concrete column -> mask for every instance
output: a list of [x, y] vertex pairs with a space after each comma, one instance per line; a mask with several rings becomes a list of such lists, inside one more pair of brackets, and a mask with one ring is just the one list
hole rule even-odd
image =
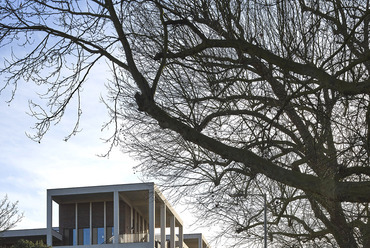
[[151, 247], [155, 247], [155, 194], [154, 187], [152, 188], [150, 188], [148, 192], [149, 196], [149, 218], [149, 246]]
[[90, 235], [89, 240], [90, 238], [90, 245], [94, 244], [93, 243], [93, 235], [92, 220], [92, 202], [90, 202], [89, 217], [90, 217], [89, 221]]
[[183, 239], [184, 241], [183, 236], [183, 227], [181, 224], [179, 227], [179, 248], [183, 248]]
[[170, 217], [170, 248], [175, 248], [175, 217], [176, 216], [172, 215]]
[[165, 203], [163, 203], [161, 204], [160, 213], [160, 218], [161, 236], [161, 248], [165, 248], [166, 238], [166, 207]]
[[144, 218], [142, 215], [142, 220], [141, 224], [142, 228], [142, 233], [145, 233], [145, 226], [144, 222]]
[[131, 222], [130, 226], [131, 224], [130, 229], [130, 233], [133, 234], [134, 232], [134, 210], [132, 206], [130, 206], [130, 224]]
[[47, 195], [47, 244], [48, 246], [52, 246], [53, 245], [52, 242], [52, 199], [50, 194], [48, 192]]
[[114, 220], [114, 235], [113, 242], [114, 244], [118, 244], [119, 242], [119, 193], [118, 191], [114, 191], [114, 203], [113, 201], [114, 209], [114, 216], [113, 214]]
[[106, 201], [104, 201], [104, 243], [107, 243], [107, 223], [106, 225], [107, 221], [106, 206]]
[[198, 248], [203, 248], [203, 245], [202, 234], [199, 235], [198, 244]]
[[79, 237], [78, 232], [78, 203], [75, 203], [75, 236], [74, 234], [75, 238], [74, 236], [76, 243], [76, 245], [79, 245], [78, 240]]
[[138, 222], [137, 217], [138, 216], [137, 211], [136, 212], [134, 208], [134, 233], [137, 234], [138, 233], [137, 226], [137, 220]]

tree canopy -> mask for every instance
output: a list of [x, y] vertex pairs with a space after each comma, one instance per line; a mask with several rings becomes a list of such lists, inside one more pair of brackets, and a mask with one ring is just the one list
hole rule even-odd
[[[222, 222], [227, 236], [239, 238], [240, 242], [261, 238], [263, 204], [260, 195], [266, 195], [269, 215], [268, 229], [270, 240], [278, 245], [321, 247], [325, 245], [348, 247], [370, 246], [369, 195], [370, 115], [369, 96], [370, 90], [369, 1], [311, 0], [249, 0], [145, 0], [27, 1], [3, 0], [0, 4], [0, 47], [25, 47], [24, 51], [10, 50], [0, 72], [4, 78], [1, 89], [12, 87], [15, 91], [20, 80], [32, 81], [49, 89], [42, 97], [48, 100], [46, 107], [32, 102], [33, 115], [37, 118], [35, 140], [40, 140], [53, 123], [57, 123], [72, 100], [79, 97], [89, 74], [101, 59], [106, 61], [112, 73], [108, 84], [109, 95], [104, 99], [112, 118], [106, 126], [113, 127], [114, 132], [107, 140], [138, 156], [142, 162], [139, 169], [167, 185], [192, 193], [194, 202], [202, 214], [217, 222]], [[78, 115], [82, 114], [81, 105], [77, 105]], [[77, 131], [77, 121], [72, 133]]]
[[27, 240], [23, 239], [19, 239], [15, 244], [10, 247], [13, 248], [47, 248], [50, 247], [46, 245], [42, 240], [34, 242]]

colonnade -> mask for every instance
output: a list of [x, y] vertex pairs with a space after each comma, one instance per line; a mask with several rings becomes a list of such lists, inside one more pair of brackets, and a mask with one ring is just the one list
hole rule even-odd
[[[155, 231], [156, 227], [160, 227], [160, 232], [161, 248], [179, 248], [183, 248], [183, 225], [181, 220], [171, 206], [153, 183], [146, 183], [144, 184], [116, 185], [108, 186], [100, 186], [76, 188], [56, 189], [48, 190], [47, 195], [47, 245], [52, 246], [52, 231], [53, 201], [71, 198], [82, 197], [88, 194], [97, 196], [97, 200], [99, 200], [99, 194], [106, 193], [113, 193], [113, 237], [112, 242], [115, 246], [119, 244], [123, 248], [126, 243], [120, 243], [120, 220], [119, 216], [120, 212], [120, 198], [130, 205], [127, 198], [126, 200], [120, 194], [125, 192], [140, 191], [148, 191], [148, 198], [143, 200], [146, 201], [148, 213], [145, 222], [143, 218], [133, 218], [134, 210], [133, 206], [131, 206], [131, 225], [138, 231], [148, 229], [147, 245], [143, 243], [140, 247], [146, 247], [151, 248], [155, 247]], [[92, 240], [92, 209], [90, 204], [90, 240]], [[166, 232], [166, 228], [170, 229], [169, 239], [170, 247], [165, 246], [167, 238]], [[156, 216], [156, 209], [159, 210], [160, 215], [158, 219], [160, 220], [159, 226], [155, 224]], [[76, 222], [75, 226], [78, 227], [77, 210], [77, 204], [76, 206]], [[106, 224], [104, 224], [104, 233], [107, 233]], [[106, 223], [106, 217], [104, 212], [104, 223]], [[176, 234], [176, 226], [178, 229], [178, 234]], [[91, 241], [89, 245], [94, 245]], [[179, 240], [175, 240], [177, 236]], [[76, 235], [75, 239], [78, 240]], [[176, 247], [176, 243], [179, 245]]]

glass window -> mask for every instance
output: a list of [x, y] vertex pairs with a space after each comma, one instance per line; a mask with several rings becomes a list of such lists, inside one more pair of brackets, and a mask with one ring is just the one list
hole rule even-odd
[[98, 227], [100, 228], [93, 228], [93, 244], [103, 244], [104, 242], [104, 228], [102, 227]]
[[[80, 228], [82, 229], [78, 229], [78, 245], [89, 245], [91, 244], [90, 239], [90, 228]], [[76, 239], [75, 232], [76, 232], [74, 228], [73, 231], [73, 245], [76, 245]]]
[[73, 245], [76, 246], [77, 245], [76, 236], [76, 229], [73, 229]]
[[98, 228], [98, 234], [97, 232], [98, 236], [97, 234], [98, 238], [98, 244], [103, 244], [104, 242], [104, 228]]
[[84, 228], [83, 231], [83, 245], [88, 245], [92, 244], [90, 242], [90, 228]]

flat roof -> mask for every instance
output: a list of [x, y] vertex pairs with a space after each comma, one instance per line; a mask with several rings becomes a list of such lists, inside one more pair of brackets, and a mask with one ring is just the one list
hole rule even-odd
[[[137, 198], [143, 198], [143, 195], [138, 191], [142, 191], [153, 190], [155, 193], [155, 198], [166, 205], [167, 211], [174, 215], [177, 222], [181, 225], [183, 225], [183, 221], [168, 201], [163, 195], [156, 185], [152, 181], [147, 183], [118, 184], [112, 185], [103, 185], [93, 186], [75, 187], [65, 188], [47, 189], [47, 195], [51, 196], [52, 200], [59, 204], [62, 203], [72, 202], [76, 200], [81, 201], [92, 201], [97, 198], [101, 200], [103, 199], [108, 200], [113, 200], [113, 192], [117, 191], [133, 199], [138, 202], [140, 200]], [[136, 192], [135, 194], [131, 194], [130, 192]]]
[[155, 183], [152, 182], [148, 183], [141, 183], [127, 184], [105, 185], [93, 186], [75, 187], [65, 188], [47, 189], [47, 193], [51, 195], [51, 196], [66, 195], [84, 194], [103, 193], [107, 193], [115, 191], [130, 191], [147, 190], [152, 189], [154, 188], [154, 184]]

